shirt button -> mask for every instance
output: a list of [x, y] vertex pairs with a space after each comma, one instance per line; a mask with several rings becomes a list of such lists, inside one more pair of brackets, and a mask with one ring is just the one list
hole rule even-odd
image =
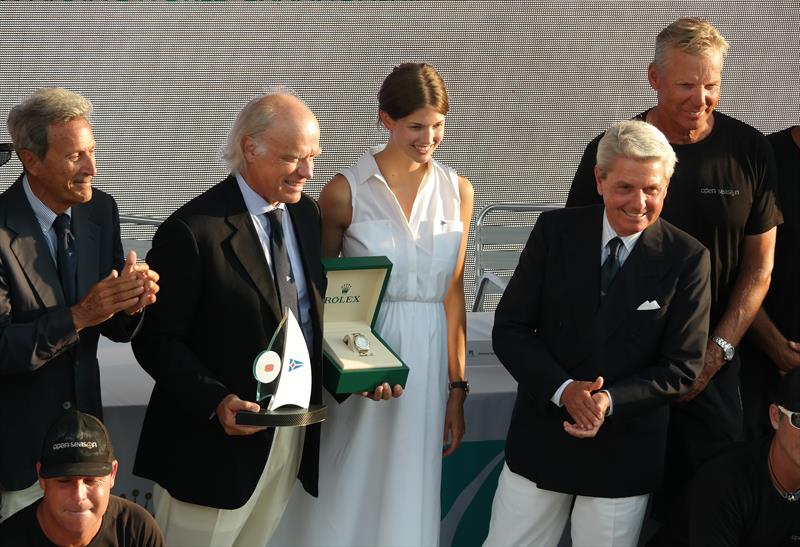
[[68, 410], [72, 407], [72, 403], [69, 401], [64, 401], [62, 404], [63, 409]]

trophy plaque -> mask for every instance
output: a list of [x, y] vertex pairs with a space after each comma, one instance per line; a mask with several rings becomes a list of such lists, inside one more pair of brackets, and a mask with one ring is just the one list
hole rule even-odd
[[255, 359], [253, 365], [253, 374], [257, 381], [256, 400], [262, 408], [259, 412], [239, 411], [236, 415], [236, 424], [243, 425], [278, 427], [291, 427], [308, 425], [324, 421], [327, 415], [327, 407], [323, 405], [310, 405], [312, 379], [311, 374], [310, 357], [303, 332], [292, 311], [287, 308], [282, 319], [271, 340], [267, 350], [260, 353]]

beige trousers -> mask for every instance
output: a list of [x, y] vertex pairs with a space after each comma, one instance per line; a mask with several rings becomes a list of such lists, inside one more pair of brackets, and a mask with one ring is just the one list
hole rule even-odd
[[156, 520], [163, 533], [167, 546], [176, 547], [265, 547], [277, 526], [285, 508], [297, 475], [304, 441], [305, 427], [277, 428], [268, 459], [254, 492], [244, 506], [233, 510], [218, 509], [184, 502], [172, 498], [167, 491], [158, 485], [154, 485], [154, 503]]

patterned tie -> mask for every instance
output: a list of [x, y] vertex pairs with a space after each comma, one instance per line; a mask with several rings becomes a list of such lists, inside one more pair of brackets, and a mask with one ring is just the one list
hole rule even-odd
[[282, 311], [286, 306], [291, 310], [299, 322], [301, 320], [298, 311], [297, 292], [294, 277], [285, 242], [282, 224], [283, 210], [277, 208], [265, 214], [270, 226], [270, 249], [276, 285], [277, 286]]
[[68, 306], [72, 306], [76, 301], [76, 283], [77, 263], [74, 243], [75, 239], [70, 229], [70, 216], [63, 212], [57, 216], [53, 223], [57, 241], [56, 260], [63, 291]]
[[622, 242], [619, 237], [615, 237], [606, 244], [609, 250], [609, 255], [603, 263], [601, 269], [601, 297], [606, 296], [616, 275], [620, 269], [619, 252]]

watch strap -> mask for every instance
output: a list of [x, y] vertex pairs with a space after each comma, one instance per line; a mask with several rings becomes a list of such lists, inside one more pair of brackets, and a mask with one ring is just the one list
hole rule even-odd
[[469, 382], [465, 380], [461, 381], [454, 381], [449, 383], [449, 390], [458, 389], [463, 389], [468, 394], [470, 390], [469, 386]]

